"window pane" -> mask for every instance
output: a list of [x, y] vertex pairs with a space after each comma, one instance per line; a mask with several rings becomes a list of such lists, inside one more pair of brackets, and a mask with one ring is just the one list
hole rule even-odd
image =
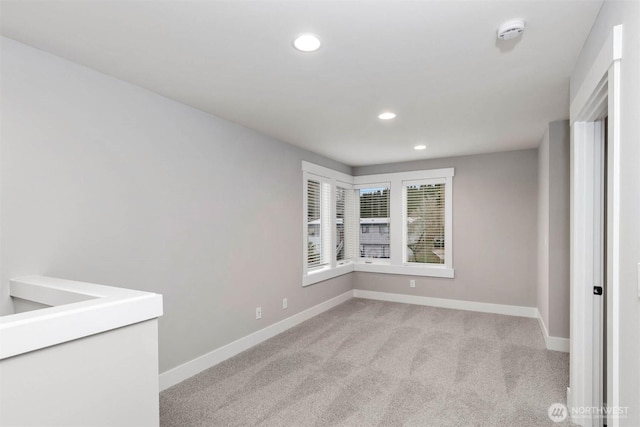
[[339, 261], [345, 259], [345, 235], [344, 231], [345, 221], [345, 207], [346, 189], [338, 187], [336, 189], [336, 259]]
[[377, 258], [388, 259], [390, 255], [389, 214], [389, 187], [378, 187], [374, 188], [360, 189], [359, 193], [360, 209], [360, 257], [365, 258]]
[[336, 261], [343, 261], [352, 260], [354, 256], [354, 241], [355, 237], [354, 232], [354, 194], [353, 190], [344, 188], [336, 185], [336, 241]]
[[315, 267], [320, 265], [322, 249], [321, 222], [321, 185], [319, 181], [307, 180], [307, 243], [308, 248], [307, 259], [307, 264], [309, 268]]
[[445, 258], [444, 228], [445, 224], [445, 184], [434, 184], [432, 185], [418, 185], [406, 187], [407, 225], [407, 240], [406, 256], [407, 262], [418, 263], [444, 264]]

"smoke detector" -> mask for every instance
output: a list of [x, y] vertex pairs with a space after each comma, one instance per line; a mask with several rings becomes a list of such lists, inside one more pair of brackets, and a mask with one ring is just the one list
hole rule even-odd
[[504, 22], [500, 25], [497, 32], [497, 37], [502, 40], [509, 40], [515, 38], [519, 36], [523, 33], [525, 26], [524, 20], [520, 19], [515, 19]]

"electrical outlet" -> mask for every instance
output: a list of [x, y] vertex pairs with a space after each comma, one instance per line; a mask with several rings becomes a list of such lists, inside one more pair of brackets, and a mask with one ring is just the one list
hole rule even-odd
[[288, 303], [287, 298], [284, 298], [282, 302], [282, 308], [285, 309], [288, 307]]
[[415, 280], [410, 280], [410, 286], [411, 288], [415, 288], [416, 286]]
[[261, 319], [262, 315], [261, 307], [257, 307], [256, 310], [256, 320]]

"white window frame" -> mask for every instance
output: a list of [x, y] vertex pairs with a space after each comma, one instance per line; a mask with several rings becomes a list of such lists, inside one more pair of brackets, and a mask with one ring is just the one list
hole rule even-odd
[[[353, 271], [353, 260], [345, 260], [337, 261], [336, 256], [336, 244], [335, 240], [336, 236], [336, 190], [337, 186], [344, 188], [348, 190], [353, 190], [353, 178], [349, 175], [327, 168], [304, 161], [302, 162], [303, 178], [303, 274], [303, 286], [307, 286], [315, 283], [333, 278]], [[327, 228], [331, 230], [326, 237], [325, 242], [329, 245], [329, 249], [324, 248], [321, 250], [330, 250], [329, 263], [321, 267], [309, 269], [307, 262], [308, 251], [307, 198], [307, 181], [310, 179], [330, 184], [330, 192], [329, 209], [327, 213], [329, 224]]]
[[[447, 185], [447, 178], [428, 178], [430, 179], [412, 180], [404, 180], [402, 188], [403, 194], [402, 200], [403, 202], [403, 228], [402, 232], [403, 242], [403, 265], [410, 266], [425, 266], [434, 267], [444, 265], [446, 266], [452, 255], [452, 249], [446, 236], [451, 236], [452, 227], [451, 226], [451, 219], [447, 215], [447, 194], [450, 190], [451, 186]], [[407, 253], [406, 249], [407, 245], [408, 229], [407, 218], [408, 214], [407, 197], [407, 189], [409, 186], [422, 185], [436, 185], [438, 184], [445, 184], [445, 246], [445, 264], [439, 264], [415, 263], [407, 261]]]
[[[360, 256], [360, 229], [362, 225], [360, 222], [360, 199], [359, 192], [361, 189], [376, 188], [389, 188], [391, 197], [391, 184], [388, 182], [374, 182], [366, 184], [357, 184], [353, 186], [355, 194], [355, 204], [356, 220], [358, 228], [358, 232], [356, 233], [355, 240], [357, 251], [355, 258], [356, 263], [361, 264], [390, 265], [390, 258], [369, 258]], [[391, 198], [389, 204], [390, 208], [389, 216], [391, 219]], [[390, 218], [389, 233], [391, 236], [391, 220]], [[371, 228], [369, 224], [368, 232], [371, 232]], [[391, 245], [391, 239], [390, 241], [390, 247]]]
[[[453, 257], [453, 186], [454, 168], [449, 168], [371, 175], [355, 177], [311, 163], [302, 161], [303, 177], [303, 219], [302, 223], [303, 253], [303, 287], [355, 271], [447, 278], [454, 278]], [[445, 264], [423, 264], [406, 262], [406, 254], [405, 186], [413, 181], [439, 180], [445, 183]], [[390, 259], [372, 259], [359, 257], [360, 216], [359, 211], [359, 190], [363, 188], [386, 187], [390, 188], [390, 221], [389, 225], [390, 245]], [[307, 213], [307, 179], [318, 179], [331, 185], [330, 211], [331, 231], [328, 240], [331, 250], [330, 263], [318, 269], [309, 269], [307, 265], [308, 236]], [[337, 261], [335, 240], [336, 218], [336, 186], [354, 190], [354, 204], [354, 246], [356, 253], [352, 260]]]
[[[371, 260], [359, 258], [354, 266], [354, 271], [359, 271], [394, 274], [448, 278], [454, 278], [455, 272], [453, 266], [453, 186], [454, 168], [437, 169], [361, 176], [354, 177], [354, 188], [368, 188], [385, 183], [389, 183], [390, 193], [390, 258], [386, 260]], [[406, 232], [406, 213], [405, 190], [406, 185], [422, 181], [445, 182], [445, 264], [422, 264], [406, 262], [405, 236]]]
[[[354, 218], [348, 218], [349, 210], [346, 204], [343, 221], [343, 226], [345, 241], [345, 249], [346, 249], [347, 245], [348, 229], [351, 229], [353, 241], [350, 243], [354, 252], [350, 254], [345, 250], [345, 260], [337, 260], [336, 247], [335, 241], [332, 247], [334, 251], [332, 255], [333, 259], [337, 267], [341, 267], [353, 264], [356, 257], [355, 252], [357, 249], [357, 237], [358, 231], [356, 227], [356, 222]], [[332, 190], [334, 198], [336, 197], [337, 188], [340, 187], [351, 193], [352, 207], [351, 215], [355, 216], [357, 203], [353, 191], [353, 184], [350, 182], [344, 182], [340, 179], [336, 179]], [[335, 238], [337, 226], [336, 220], [337, 220], [336, 210], [337, 206], [336, 200], [334, 199], [332, 204], [334, 210], [332, 216], [333, 235]], [[348, 176], [351, 182], [352, 177]]]
[[[319, 247], [320, 253], [320, 260], [327, 260], [329, 263], [321, 264], [310, 268], [308, 265], [308, 252], [305, 255], [307, 272], [310, 273], [322, 271], [331, 268], [331, 250], [332, 240], [330, 231], [331, 223], [332, 206], [331, 204], [333, 197], [331, 194], [331, 181], [325, 177], [305, 172], [305, 187], [304, 198], [305, 202], [304, 207], [304, 212], [307, 213], [308, 205], [308, 184], [309, 180], [318, 182], [320, 186], [319, 194], [320, 198], [320, 220], [319, 235], [321, 243]], [[330, 191], [326, 192], [329, 196], [328, 200], [322, 199], [327, 185]], [[308, 218], [305, 217], [305, 224], [308, 228]], [[306, 248], [308, 249], [308, 242]]]

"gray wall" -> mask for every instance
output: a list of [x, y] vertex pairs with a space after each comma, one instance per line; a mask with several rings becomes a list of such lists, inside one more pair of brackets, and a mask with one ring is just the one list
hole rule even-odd
[[455, 271], [455, 279], [416, 277], [416, 288], [409, 288], [410, 276], [354, 272], [354, 288], [358, 289], [501, 304], [536, 307], [537, 235], [537, 149], [490, 154], [353, 168], [356, 175], [451, 167], [455, 167], [453, 206], [453, 260]]
[[570, 280], [569, 276], [570, 268], [570, 131], [568, 121], [552, 122], [549, 126], [549, 227], [548, 249], [549, 253], [549, 316], [548, 331], [551, 336], [569, 338], [570, 324]]
[[571, 97], [574, 98], [597, 54], [606, 40], [614, 25], [623, 24], [623, 57], [620, 64], [621, 70], [621, 114], [620, 163], [618, 171], [621, 180], [620, 197], [620, 241], [618, 246], [620, 261], [620, 294], [617, 302], [621, 328], [619, 337], [620, 347], [619, 367], [620, 377], [619, 393], [621, 406], [626, 406], [630, 408], [628, 416], [620, 421], [620, 426], [640, 426], [640, 371], [637, 364], [640, 359], [640, 300], [638, 296], [638, 265], [640, 258], [640, 158], [640, 78], [640, 1], [606, 1], [595, 23], [578, 60], [571, 79]]
[[548, 248], [549, 226], [549, 129], [547, 128], [538, 149], [538, 218], [538, 237], [537, 242], [538, 246], [537, 269], [537, 306], [544, 324], [549, 328], [549, 285], [548, 281], [549, 267], [549, 252]]
[[[2, 39], [2, 66], [1, 252], [0, 302], [3, 314], [13, 311], [6, 284], [10, 277], [37, 274], [155, 292], [164, 295], [164, 316], [159, 320], [160, 368], [162, 372], [351, 289], [351, 277], [345, 276], [302, 289], [302, 230], [300, 224], [302, 202], [301, 159], [350, 173], [351, 168], [312, 154], [102, 74], [7, 39]], [[263, 320], [255, 321], [256, 306], [262, 306]], [[282, 310], [282, 299], [287, 297], [290, 308]]]
[[568, 121], [558, 121], [549, 124], [539, 148], [538, 157], [538, 266], [537, 305], [550, 336], [569, 338], [570, 324], [569, 278], [570, 256], [569, 238], [570, 228], [569, 220], [570, 214], [570, 131]]

